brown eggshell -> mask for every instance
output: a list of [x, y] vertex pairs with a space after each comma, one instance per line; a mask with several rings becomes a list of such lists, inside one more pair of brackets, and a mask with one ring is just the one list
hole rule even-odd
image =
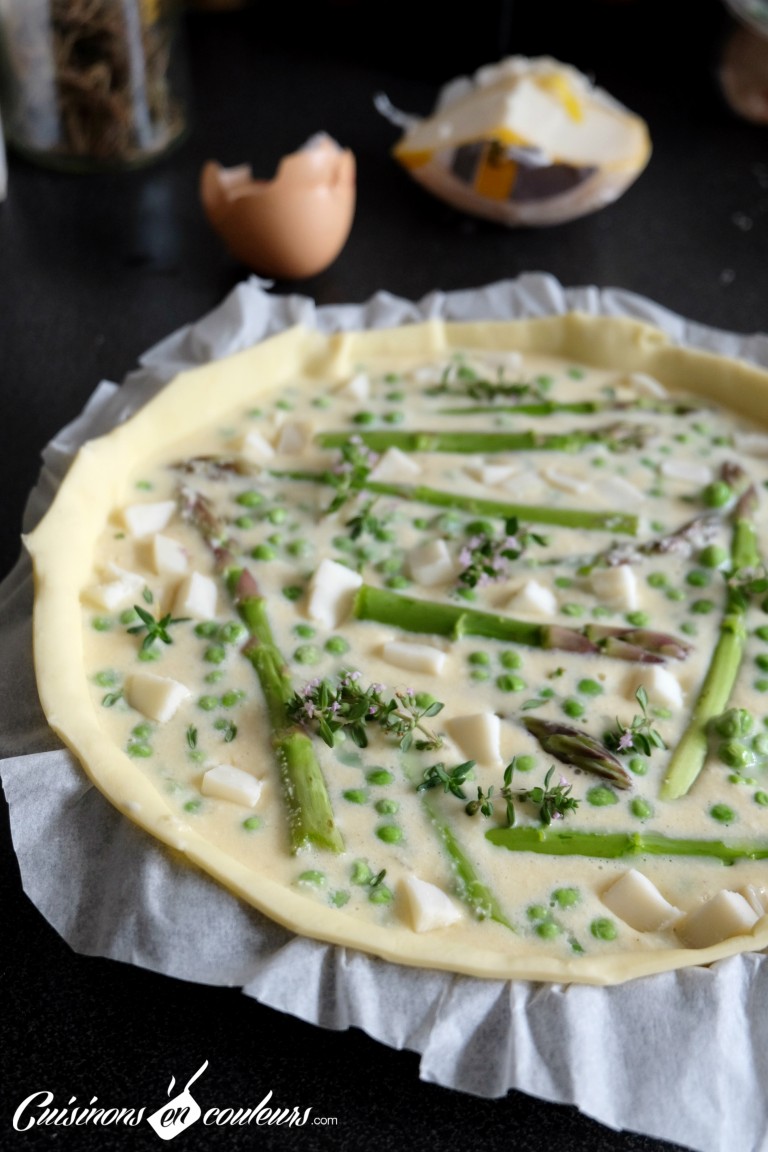
[[334, 261], [348, 239], [354, 216], [356, 194], [354, 157], [350, 150], [340, 148], [329, 136], [321, 135], [310, 140], [305, 147], [283, 158], [273, 180], [255, 180], [248, 164], [226, 169], [214, 161], [208, 161], [201, 172], [200, 193], [203, 206], [210, 223], [235, 258], [260, 275], [285, 279], [302, 279], [319, 273]]

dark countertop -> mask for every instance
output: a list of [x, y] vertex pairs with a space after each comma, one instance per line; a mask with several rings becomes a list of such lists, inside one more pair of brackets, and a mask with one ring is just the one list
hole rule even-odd
[[[427, 5], [426, 32], [409, 31], [405, 3], [285, 5], [267, 13], [259, 2], [240, 13], [194, 13], [187, 18], [193, 122], [187, 142], [151, 168], [129, 173], [81, 176], [54, 173], [9, 156], [9, 198], [0, 208], [0, 397], [0, 489], [3, 493], [0, 574], [8, 572], [18, 555], [22, 510], [48, 438], [78, 413], [101, 378], [120, 382], [154, 341], [212, 309], [248, 273], [227, 255], [204, 221], [196, 190], [202, 162], [251, 163], [257, 175], [271, 176], [279, 159], [321, 128], [354, 151], [358, 166], [358, 207], [351, 238], [335, 265], [308, 282], [274, 284], [274, 293], [300, 292], [322, 303], [361, 302], [381, 289], [412, 299], [436, 289], [470, 288], [530, 271], [550, 272], [565, 285], [616, 286], [643, 294], [696, 321], [744, 333], [768, 330], [768, 129], [738, 119], [720, 98], [715, 67], [729, 23], [717, 0], [678, 4], [698, 30], [692, 48], [680, 24], [668, 28], [662, 3], [553, 5], [475, 3], [472, 30], [437, 24], [447, 6]], [[418, 1081], [418, 1055], [390, 1050], [357, 1031], [327, 1032], [246, 1000], [237, 991], [196, 986], [70, 951], [22, 892], [3, 803], [0, 935], [3, 1007], [0, 1013], [0, 1148], [157, 1148], [150, 1129], [47, 1128], [19, 1134], [10, 1127], [13, 1110], [31, 1092], [49, 1088], [60, 1102], [74, 1095], [137, 1105], [157, 1098], [172, 1072], [180, 1078], [207, 1058], [206, 1088], [212, 1096], [243, 1102], [261, 1088], [339, 1122], [326, 1128], [191, 1130], [178, 1140], [186, 1148], [365, 1149], [488, 1149], [659, 1152], [673, 1145], [607, 1129], [575, 1111], [514, 1092], [499, 1102], [482, 1100]], [[648, 121], [655, 149], [649, 168], [623, 198], [597, 214], [556, 228], [516, 232], [461, 215], [423, 193], [387, 155], [398, 132], [373, 109], [373, 95], [383, 90], [398, 108], [428, 112], [438, 83], [509, 52], [553, 55], [578, 66]]]

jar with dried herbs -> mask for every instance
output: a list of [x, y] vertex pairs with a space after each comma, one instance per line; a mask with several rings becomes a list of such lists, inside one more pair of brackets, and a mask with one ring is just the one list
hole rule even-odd
[[186, 72], [181, 41], [181, 15], [178, 0], [0, 0], [0, 97], [9, 147], [40, 163], [78, 170], [136, 166], [150, 162], [184, 138], [187, 130]]

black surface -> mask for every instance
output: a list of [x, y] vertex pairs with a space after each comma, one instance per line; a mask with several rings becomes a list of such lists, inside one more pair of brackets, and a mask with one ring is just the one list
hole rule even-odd
[[[617, 286], [643, 294], [697, 321], [741, 332], [768, 330], [768, 130], [739, 121], [720, 98], [714, 71], [727, 21], [717, 0], [688, 3], [474, 4], [472, 27], [458, 26], [456, 6], [424, 4], [422, 26], [408, 34], [409, 5], [393, 3], [286, 5], [268, 9], [258, 2], [238, 14], [195, 13], [187, 21], [194, 128], [183, 147], [146, 171], [77, 177], [50, 172], [10, 156], [9, 200], [0, 208], [0, 490], [2, 494], [0, 573], [8, 571], [18, 555], [22, 508], [38, 472], [40, 449], [78, 411], [101, 378], [120, 381], [152, 342], [213, 308], [247, 272], [230, 259], [205, 223], [196, 192], [203, 161], [251, 162], [257, 175], [270, 176], [280, 157], [323, 128], [356, 153], [359, 206], [351, 238], [335, 265], [310, 282], [274, 285], [274, 293], [300, 291], [321, 303], [362, 302], [379, 289], [417, 299], [431, 290], [473, 287], [528, 271], [549, 271], [566, 285]], [[202, 988], [70, 951], [23, 895], [4, 814], [1, 874], [0, 1148], [157, 1148], [151, 1129], [43, 1128], [20, 1134], [10, 1127], [13, 1110], [31, 1092], [48, 1088], [62, 1104], [72, 1096], [134, 1106], [161, 1101], [171, 1074], [181, 1078], [209, 1060], [199, 1097], [242, 1104], [267, 1094], [339, 1121], [334, 1127], [189, 1129], [175, 1147], [311, 1149], [489, 1149], [660, 1152], [673, 1146], [605, 1128], [574, 1111], [513, 1092], [504, 1100], [485, 1101], [419, 1082], [417, 1055], [387, 1049], [358, 1032], [328, 1033], [244, 999], [236, 990]], [[582, 68], [649, 122], [655, 152], [647, 170], [621, 200], [591, 217], [552, 229], [512, 231], [460, 215], [421, 191], [387, 155], [398, 132], [373, 109], [373, 95], [384, 90], [396, 106], [416, 113], [429, 111], [437, 83], [507, 52], [553, 54]]]

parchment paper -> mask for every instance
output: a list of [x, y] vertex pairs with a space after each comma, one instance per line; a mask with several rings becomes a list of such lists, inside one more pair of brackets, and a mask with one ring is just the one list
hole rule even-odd
[[[757, 1152], [768, 1148], [768, 968], [764, 954], [739, 956], [706, 968], [692, 968], [603, 988], [483, 980], [392, 965], [368, 956], [294, 936], [237, 900], [195, 869], [184, 865], [110, 806], [50, 732], [38, 705], [31, 656], [31, 564], [24, 555], [0, 588], [0, 694], [2, 717], [0, 777], [10, 806], [13, 839], [26, 892], [53, 927], [79, 953], [109, 957], [194, 982], [235, 986], [264, 1004], [330, 1030], [357, 1027], [386, 1045], [419, 1051], [421, 1079], [481, 1097], [498, 1098], [515, 1088], [548, 1101], [571, 1104], [603, 1124], [674, 1142], [699, 1152]], [[40, 478], [27, 503], [24, 531], [30, 530], [45, 510], [79, 443], [121, 421], [180, 370], [234, 352], [299, 321], [327, 332], [347, 328], [388, 326], [435, 316], [463, 320], [550, 314], [577, 308], [591, 313], [624, 314], [657, 324], [679, 342], [751, 359], [768, 368], [768, 337], [737, 335], [695, 324], [637, 295], [614, 289], [564, 288], [549, 275], [535, 273], [468, 291], [432, 293], [415, 303], [381, 292], [362, 305], [318, 307], [308, 297], [269, 295], [269, 284], [254, 277], [240, 284], [216, 310], [150, 349], [123, 384], [101, 383], [80, 417], [58, 434], [45, 451]]]

